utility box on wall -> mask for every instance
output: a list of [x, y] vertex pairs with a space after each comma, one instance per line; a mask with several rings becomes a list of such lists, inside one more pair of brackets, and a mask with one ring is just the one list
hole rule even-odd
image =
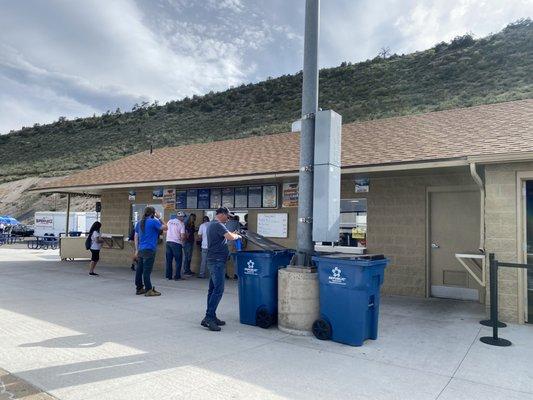
[[338, 242], [340, 231], [340, 197], [341, 137], [342, 117], [334, 111], [326, 110], [317, 112], [315, 120], [314, 178], [313, 209], [313, 241], [318, 242]]

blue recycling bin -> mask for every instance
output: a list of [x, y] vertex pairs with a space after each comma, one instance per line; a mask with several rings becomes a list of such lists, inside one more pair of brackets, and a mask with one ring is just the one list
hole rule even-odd
[[239, 305], [239, 311], [240, 323], [257, 326], [265, 329], [277, 322], [278, 282], [278, 269], [288, 266], [294, 253], [290, 250], [275, 251], [265, 250], [259, 251], [241, 251], [233, 254], [237, 266]]
[[330, 340], [354, 346], [361, 346], [365, 340], [370, 339], [377, 340], [380, 298], [380, 288], [383, 282], [384, 271], [389, 261], [381, 255], [370, 256], [336, 257], [319, 256], [313, 257], [318, 269], [320, 306], [320, 318], [313, 323], [313, 333], [319, 340]]

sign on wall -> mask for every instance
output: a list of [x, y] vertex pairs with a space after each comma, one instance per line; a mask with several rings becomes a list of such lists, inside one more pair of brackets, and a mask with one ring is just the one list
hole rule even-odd
[[161, 186], [161, 188], [157, 188], [153, 190], [152, 194], [152, 198], [155, 199], [162, 199], [164, 190]]
[[299, 189], [297, 181], [296, 183], [283, 183], [282, 202], [282, 207], [286, 208], [289, 207], [298, 207], [298, 191]]
[[369, 192], [369, 179], [367, 178], [363, 178], [365, 179], [356, 179], [355, 182], [355, 192], [358, 193], [365, 192]]
[[164, 209], [174, 209], [175, 207], [176, 197], [176, 193], [175, 189], [165, 189], [163, 195], [163, 199], [162, 201]]
[[288, 238], [288, 213], [258, 213], [257, 218], [257, 233], [261, 235], [266, 237], [277, 238]]
[[181, 210], [186, 209], [187, 205], [187, 191], [185, 190], [177, 190], [176, 193], [176, 207], [175, 205], [176, 210]]
[[277, 205], [277, 186], [275, 185], [269, 185], [267, 186], [263, 186], [263, 196], [262, 207], [265, 208], [275, 208]]
[[210, 207], [210, 189], [198, 189], [198, 208], [201, 209], [209, 209]]
[[53, 227], [53, 218], [49, 217], [38, 217], [36, 218], [35, 219], [35, 226], [42, 227]]

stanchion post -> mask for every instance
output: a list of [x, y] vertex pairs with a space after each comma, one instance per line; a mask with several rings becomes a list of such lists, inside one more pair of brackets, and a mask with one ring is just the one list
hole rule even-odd
[[[498, 300], [497, 291], [498, 291], [497, 284], [497, 262], [494, 253], [489, 253], [489, 269], [490, 291], [490, 319], [480, 321], [481, 325], [493, 327], [493, 331], [495, 324], [499, 328], [503, 328], [508, 326], [506, 324], [498, 320], [498, 303], [497, 305]], [[496, 328], [496, 339], [498, 333]]]
[[492, 324], [492, 336], [481, 337], [480, 341], [486, 344], [503, 347], [510, 346], [512, 342], [498, 337], [498, 266], [498, 262], [495, 258], [494, 253], [489, 253], [489, 268], [490, 290], [490, 320]]

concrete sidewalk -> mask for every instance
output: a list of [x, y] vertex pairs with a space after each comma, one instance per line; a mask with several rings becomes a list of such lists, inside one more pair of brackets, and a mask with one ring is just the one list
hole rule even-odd
[[[210, 332], [198, 325], [205, 311], [207, 281], [193, 278], [186, 281], [170, 282], [161, 278], [161, 272], [154, 272], [154, 285], [164, 294], [156, 299], [134, 295], [133, 273], [128, 269], [98, 267], [99, 277], [88, 277], [86, 263], [56, 261], [54, 252], [0, 248], [0, 367], [59, 399], [415, 399], [459, 400], [464, 399], [533, 399], [533, 327], [512, 325], [501, 331], [501, 336], [511, 340], [514, 346], [507, 348], [490, 347], [478, 341], [479, 336], [490, 335], [490, 330], [477, 323], [484, 315], [481, 305], [466, 302], [389, 297], [383, 298], [380, 319], [380, 336], [377, 341], [367, 341], [363, 347], [354, 347], [284, 334], [274, 328], [267, 330], [239, 324], [235, 282], [229, 281], [218, 315], [228, 322], [221, 333]], [[16, 398], [0, 392], [0, 400]]]

